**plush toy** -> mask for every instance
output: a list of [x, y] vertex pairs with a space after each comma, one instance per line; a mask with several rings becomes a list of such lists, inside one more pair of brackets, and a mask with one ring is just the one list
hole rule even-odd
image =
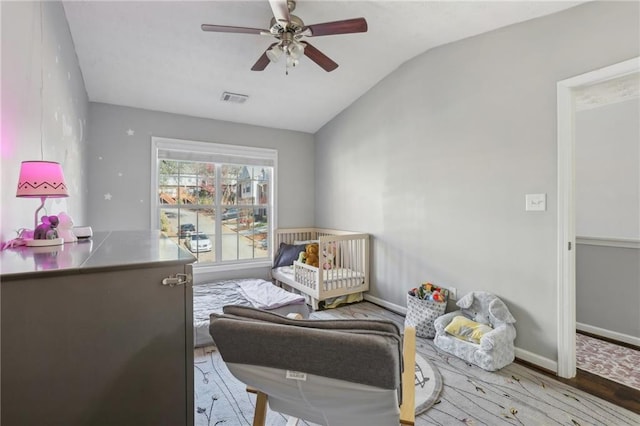
[[312, 244], [307, 244], [305, 251], [306, 255], [306, 259], [305, 263], [311, 266], [318, 267], [319, 265], [319, 259], [318, 255], [319, 251], [319, 248], [317, 243], [310, 243]]
[[336, 267], [337, 255], [337, 246], [335, 242], [331, 242], [323, 245], [322, 260], [322, 265], [325, 270], [333, 269]]
[[42, 223], [37, 226], [34, 232], [34, 240], [49, 240], [58, 238], [58, 233], [56, 229], [59, 223], [58, 217], [53, 215], [51, 216], [45, 216], [47, 215], [41, 217]]
[[476, 322], [484, 324], [490, 324], [494, 326], [504, 323], [511, 324], [516, 321], [509, 311], [507, 307], [502, 300], [491, 294], [483, 292], [470, 292], [457, 302], [457, 306], [461, 308], [463, 315]]
[[301, 263], [306, 263], [306, 260], [307, 256], [305, 251], [301, 251], [298, 256], [297, 261]]
[[73, 221], [71, 217], [64, 212], [60, 212], [58, 216], [59, 222], [58, 229], [58, 233], [59, 237], [63, 238], [64, 243], [70, 243], [77, 242], [77, 238], [72, 230], [73, 226]]
[[323, 269], [327, 270], [332, 269], [334, 268], [335, 262], [335, 258], [334, 254], [325, 250], [323, 253]]
[[444, 295], [438, 290], [434, 290], [431, 295], [431, 300], [438, 302], [442, 302], [446, 301]]

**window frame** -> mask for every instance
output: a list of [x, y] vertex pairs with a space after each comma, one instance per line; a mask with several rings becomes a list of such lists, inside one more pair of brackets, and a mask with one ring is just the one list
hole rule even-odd
[[[274, 149], [188, 140], [151, 136], [150, 223], [150, 228], [160, 230], [160, 218], [159, 211], [162, 206], [158, 199], [159, 177], [159, 154], [164, 151], [174, 151], [195, 157], [192, 161], [214, 162], [227, 164], [252, 165], [257, 162], [273, 168], [271, 175], [271, 189], [268, 200], [269, 210], [268, 214], [269, 222], [267, 240], [267, 256], [263, 259], [240, 259], [193, 264], [195, 269], [211, 271], [226, 271], [257, 267], [271, 266], [273, 255], [273, 237], [277, 228], [277, 150]], [[216, 228], [222, 211], [216, 208]], [[216, 207], [220, 207], [218, 200], [219, 191], [216, 191]], [[213, 242], [214, 248], [219, 249], [217, 238]], [[206, 158], [198, 159], [198, 154]], [[243, 206], [234, 205], [235, 209]], [[216, 186], [220, 183], [216, 180]]]

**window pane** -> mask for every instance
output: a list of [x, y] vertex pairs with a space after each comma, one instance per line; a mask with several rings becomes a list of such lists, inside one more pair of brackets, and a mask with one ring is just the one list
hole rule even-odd
[[180, 163], [175, 161], [163, 160], [159, 162], [159, 204], [176, 204], [178, 195], [180, 168]]
[[254, 211], [254, 226], [252, 238], [254, 250], [254, 258], [266, 258], [268, 255], [268, 231], [269, 227], [268, 218], [268, 208], [256, 208]]
[[[272, 198], [270, 193], [273, 167], [265, 165], [246, 165], [215, 163], [208, 161], [193, 161], [179, 156], [172, 160], [169, 151], [163, 151], [164, 159], [158, 160], [158, 208], [160, 227], [165, 234], [195, 255], [200, 263], [227, 262], [269, 259], [270, 215]], [[197, 152], [191, 156], [196, 159]], [[247, 163], [252, 164], [250, 156]], [[216, 247], [222, 248], [218, 253]]]
[[172, 239], [176, 242], [178, 242], [178, 233], [177, 220], [179, 212], [178, 209], [172, 208], [164, 208], [164, 207], [160, 209], [160, 230], [167, 236]]
[[193, 194], [196, 199], [196, 203], [202, 205], [213, 205], [215, 202], [215, 165], [211, 163], [193, 163], [193, 170], [195, 178], [195, 186], [193, 189]]
[[221, 165], [222, 191], [222, 197], [221, 202], [225, 205], [233, 205], [237, 204], [238, 194], [239, 194], [238, 187], [238, 178], [244, 166], [230, 165]]
[[180, 240], [184, 246], [198, 258], [198, 262], [215, 262], [215, 210], [206, 208], [182, 208], [180, 216], [181, 221], [180, 228]]
[[223, 243], [222, 260], [230, 260], [265, 259], [268, 255], [268, 220], [266, 208], [240, 208], [236, 217], [223, 221]]

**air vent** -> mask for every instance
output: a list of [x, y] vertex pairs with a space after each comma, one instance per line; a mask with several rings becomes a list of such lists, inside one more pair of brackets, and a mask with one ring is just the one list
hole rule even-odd
[[221, 99], [224, 102], [238, 103], [239, 104], [245, 103], [248, 98], [248, 95], [239, 94], [227, 92], [223, 92]]

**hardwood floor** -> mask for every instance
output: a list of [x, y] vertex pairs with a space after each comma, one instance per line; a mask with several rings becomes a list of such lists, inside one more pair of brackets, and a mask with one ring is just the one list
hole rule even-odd
[[640, 392], [636, 389], [629, 387], [582, 370], [578, 369], [576, 377], [565, 382], [577, 388], [606, 400], [636, 413], [640, 414]]
[[[640, 391], [591, 373], [578, 369], [576, 373], [576, 377], [569, 379], [560, 378], [553, 372], [539, 367], [523, 360], [516, 359], [516, 362], [543, 373], [557, 380], [612, 403], [636, 413], [640, 415]], [[628, 346], [635, 348], [632, 344]]]

